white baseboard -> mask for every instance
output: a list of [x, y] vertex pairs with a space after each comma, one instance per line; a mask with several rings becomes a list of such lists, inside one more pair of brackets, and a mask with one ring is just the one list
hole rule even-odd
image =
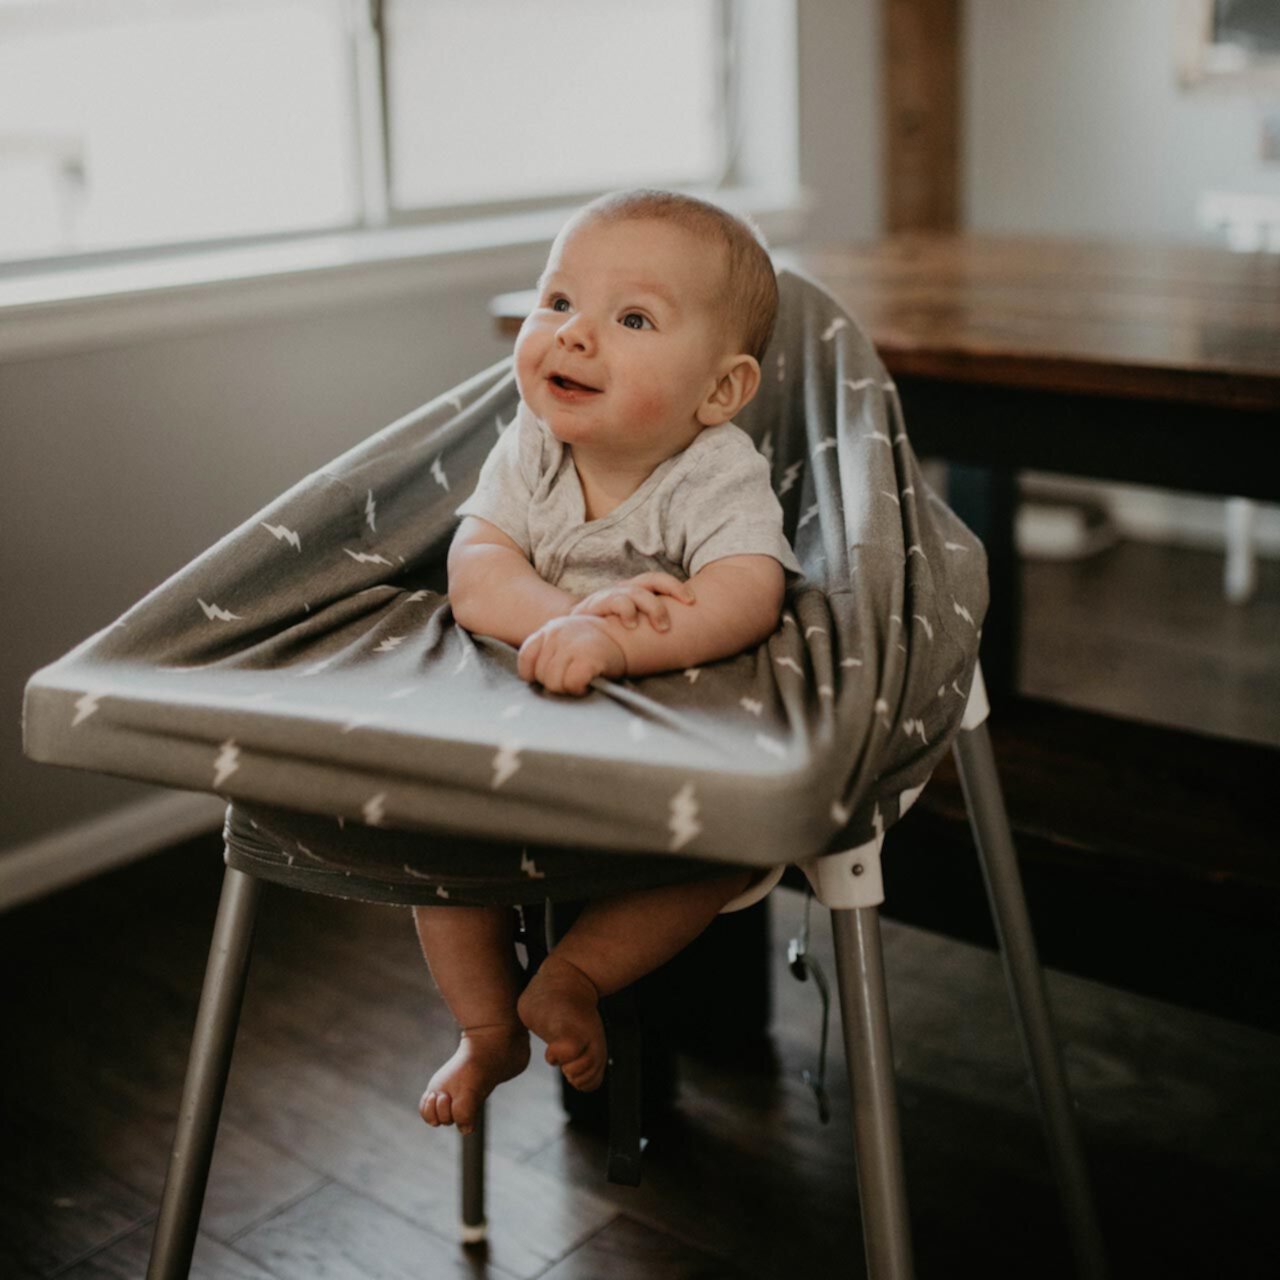
[[[1023, 497], [1050, 501], [1061, 498], [1098, 503], [1106, 509], [1119, 535], [1129, 539], [1223, 551], [1228, 545], [1226, 499], [1136, 486], [1114, 484], [1047, 473], [1023, 472], [1019, 481]], [[1280, 504], [1258, 502], [1252, 526], [1251, 542], [1254, 553], [1263, 558], [1280, 558]]]
[[222, 822], [226, 801], [203, 793], [173, 792], [136, 802], [61, 829], [38, 839], [0, 851], [0, 911], [67, 886], [171, 845], [218, 828]]

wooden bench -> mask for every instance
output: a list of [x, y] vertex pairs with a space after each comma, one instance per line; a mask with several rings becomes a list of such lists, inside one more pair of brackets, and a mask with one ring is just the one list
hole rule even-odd
[[[1154, 996], [1280, 1031], [1280, 945], [1280, 833], [1276, 802], [1280, 757], [1273, 747], [1205, 736], [1025, 698], [1011, 698], [993, 713], [990, 728], [1042, 958], [1048, 965]], [[947, 759], [910, 813], [890, 832], [884, 849], [887, 915], [985, 945], [995, 945], [958, 780]]]

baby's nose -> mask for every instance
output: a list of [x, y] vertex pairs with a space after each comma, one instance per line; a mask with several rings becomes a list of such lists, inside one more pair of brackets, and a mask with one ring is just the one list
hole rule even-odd
[[580, 312], [573, 314], [557, 331], [557, 343], [569, 349], [587, 351], [593, 345], [594, 339], [589, 321], [588, 323]]

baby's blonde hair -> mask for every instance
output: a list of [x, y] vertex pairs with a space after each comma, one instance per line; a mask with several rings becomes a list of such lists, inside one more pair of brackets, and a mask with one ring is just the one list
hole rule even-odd
[[778, 289], [774, 270], [761, 233], [748, 219], [730, 213], [706, 200], [667, 190], [640, 188], [609, 193], [587, 204], [575, 217], [574, 223], [596, 220], [609, 222], [651, 219], [668, 221], [725, 250], [724, 278], [720, 296], [723, 307], [736, 326], [735, 337], [741, 339], [743, 351], [762, 361], [774, 328], [778, 304]]

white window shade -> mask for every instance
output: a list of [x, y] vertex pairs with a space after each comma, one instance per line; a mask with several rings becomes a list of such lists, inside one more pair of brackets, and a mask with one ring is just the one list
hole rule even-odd
[[623, 185], [713, 183], [719, 178], [724, 154], [721, 6], [718, 0], [452, 0], [389, 0], [384, 17], [391, 200], [394, 210], [405, 210], [571, 194]]
[[127, 0], [29, 0], [24, 4], [0, 3], [0, 260], [349, 225], [359, 214], [350, 115], [350, 69], [346, 20], [339, 0], [189, 0], [159, 4]]

